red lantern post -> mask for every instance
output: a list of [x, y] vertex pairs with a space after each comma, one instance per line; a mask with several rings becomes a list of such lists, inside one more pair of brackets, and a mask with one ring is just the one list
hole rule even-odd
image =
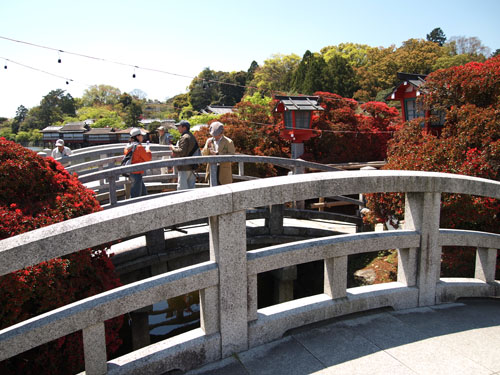
[[280, 101], [275, 106], [275, 112], [282, 113], [285, 127], [279, 132], [281, 137], [292, 142], [292, 158], [299, 158], [304, 152], [304, 146], [303, 142], [316, 135], [311, 131], [312, 123], [312, 111], [323, 111], [324, 109], [318, 105], [319, 97], [315, 96], [275, 96], [275, 99]]

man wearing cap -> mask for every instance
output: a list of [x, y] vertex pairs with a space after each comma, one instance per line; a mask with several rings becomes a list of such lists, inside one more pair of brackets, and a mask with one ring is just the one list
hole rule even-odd
[[[148, 134], [139, 128], [133, 128], [130, 132], [130, 141], [124, 149], [124, 153], [126, 156], [129, 152], [133, 152], [132, 157], [132, 164], [140, 163], [144, 162], [151, 161], [152, 155], [148, 144], [145, 149], [141, 144], [144, 139], [144, 135]], [[130, 172], [130, 178], [132, 182], [131, 189], [131, 198], [147, 195], [147, 190], [142, 178], [144, 171]]]
[[[161, 145], [169, 145], [170, 143], [170, 134], [166, 131], [166, 127], [162, 125], [157, 129], [159, 141], [160, 146]], [[161, 168], [161, 174], [167, 174], [168, 172], [168, 168], [164, 167], [165, 168]], [[166, 160], [169, 159], [169, 156], [164, 156], [163, 155], [162, 160]]]
[[169, 135], [166, 131], [166, 127], [162, 125], [163, 126], [158, 127], [157, 131], [159, 136], [159, 144], [162, 145], [169, 145], [170, 143], [170, 133]]
[[65, 147], [64, 144], [64, 140], [60, 139], [58, 139], [55, 144], [56, 147], [52, 152], [51, 156], [55, 159], [63, 157], [66, 157], [71, 155], [71, 150], [69, 147]]
[[[194, 136], [190, 131], [190, 122], [183, 120], [175, 124], [178, 130], [181, 134], [181, 137], [175, 146], [170, 144], [170, 148], [174, 154], [175, 157], [185, 157], [192, 156], [195, 151], [200, 148]], [[178, 167], [178, 179], [177, 190], [191, 189], [195, 188], [196, 178], [194, 174], [192, 165], [182, 165]]]
[[[202, 152], [202, 155], [206, 156], [211, 155], [229, 155], [235, 153], [235, 148], [232, 140], [224, 135], [224, 127], [222, 123], [218, 122], [214, 122], [210, 125], [209, 132], [212, 137], [208, 139]], [[217, 180], [219, 185], [228, 184], [233, 183], [232, 174], [232, 168], [230, 162], [219, 163], [217, 169]], [[209, 181], [209, 164], [207, 166], [206, 180]]]

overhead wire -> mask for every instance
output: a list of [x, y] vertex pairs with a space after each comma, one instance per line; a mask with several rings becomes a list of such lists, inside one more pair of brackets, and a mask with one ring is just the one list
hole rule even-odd
[[[213, 83], [248, 89], [252, 89], [270, 92], [271, 95], [276, 94], [288, 94], [281, 91], [267, 89], [246, 85], [241, 85], [236, 83], [226, 82], [216, 80], [190, 76], [182, 74], [165, 71], [160, 69], [145, 67], [113, 60], [97, 57], [75, 52], [67, 51], [60, 49], [29, 42], [19, 40], [3, 36], [0, 35], [0, 39], [44, 49], [58, 52], [58, 63], [62, 62], [61, 61], [60, 53], [64, 53], [80, 57], [113, 64], [130, 67], [134, 69], [133, 77], [135, 78], [135, 69], [140, 69], [148, 71], [170, 75], [185, 78], [193, 79], [198, 79], [202, 81], [202, 83]], [[64, 77], [50, 72], [21, 63], [5, 58], [0, 57], [0, 58], [5, 60], [32, 70], [38, 71], [52, 76], [66, 80], [66, 84], [74, 81], [73, 79]], [[320, 133], [347, 133], [362, 134], [395, 133], [392, 131], [365, 132], [355, 131], [329, 130], [319, 129], [302, 129]], [[246, 120], [243, 121], [263, 126], [268, 126], [277, 127], [280, 125], [259, 123]], [[330, 98], [333, 100], [346, 100], [343, 98]], [[88, 87], [93, 86], [90, 84], [86, 84]]]

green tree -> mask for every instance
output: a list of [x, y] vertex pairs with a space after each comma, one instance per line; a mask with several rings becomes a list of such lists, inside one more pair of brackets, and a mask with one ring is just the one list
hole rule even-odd
[[89, 125], [93, 128], [103, 128], [107, 127], [114, 128], [124, 128], [124, 124], [121, 118], [117, 117], [105, 117], [107, 118], [102, 118], [96, 121], [93, 124]]
[[327, 64], [334, 56], [339, 55], [343, 58], [347, 60], [350, 65], [354, 68], [356, 68], [367, 65], [368, 59], [368, 52], [374, 48], [367, 45], [362, 44], [350, 43], [342, 43], [336, 46], [330, 46], [322, 48], [321, 52]]
[[446, 37], [444, 33], [440, 27], [433, 29], [430, 34], [427, 34], [426, 37], [427, 41], [433, 42], [438, 44], [439, 46], [443, 46], [446, 41]]
[[323, 58], [320, 54], [311, 52], [307, 50], [304, 55], [302, 60], [293, 75], [292, 82], [292, 91], [302, 94], [311, 94], [317, 91], [324, 91], [325, 84], [326, 64]]
[[16, 115], [12, 121], [11, 128], [13, 133], [17, 133], [19, 130], [20, 125], [24, 122], [28, 114], [28, 109], [22, 105], [21, 105], [17, 108]]
[[125, 108], [129, 106], [132, 102], [133, 100], [132, 96], [127, 93], [122, 93], [124, 94], [121, 94], [118, 102]]
[[51, 91], [44, 97], [40, 103], [40, 110], [38, 114], [39, 118], [39, 124], [41, 124], [42, 128], [52, 125], [63, 120], [64, 115], [76, 116], [76, 110], [73, 98], [69, 93], [65, 94], [65, 90], [57, 89]]
[[215, 82], [217, 79], [215, 72], [211, 70], [207, 66], [191, 83], [189, 89], [189, 101], [194, 111], [200, 111], [210, 104], [214, 101], [216, 101], [217, 95], [217, 86]]
[[259, 67], [258, 63], [254, 60], [251, 64], [247, 72], [246, 82], [250, 82], [253, 80], [255, 72], [258, 68]]
[[7, 140], [11, 141], [15, 141], [15, 136], [17, 136], [13, 133], [12, 132], [10, 128], [5, 127], [0, 129], [0, 138], [4, 138]]
[[495, 57], [500, 55], [500, 49], [496, 49], [496, 51], [492, 53], [491, 57]]
[[343, 97], [351, 98], [359, 86], [357, 77], [355, 71], [345, 58], [344, 58], [339, 54], [334, 54], [326, 64], [325, 75], [325, 90], [331, 93], [335, 93]]
[[194, 115], [188, 119], [190, 123], [191, 126], [201, 124], [207, 124], [212, 121], [218, 118], [221, 115], [211, 114], [207, 114]]
[[19, 131], [16, 136], [15, 139], [16, 143], [18, 143], [24, 145], [28, 145], [30, 138], [30, 136], [29, 132], [23, 131]]
[[218, 98], [210, 104], [216, 104], [229, 106], [233, 106], [237, 103], [240, 102], [244, 94], [247, 76], [247, 73], [242, 71], [238, 71], [240, 72], [222, 73], [218, 80], [227, 84], [220, 84], [219, 87]]
[[[257, 87], [260, 91], [269, 95], [273, 92], [290, 92], [292, 76], [295, 70], [301, 61], [301, 58], [295, 54], [286, 55], [278, 54], [273, 54], [270, 59], [265, 60], [263, 65], [257, 68], [255, 71], [253, 80], [249, 84], [250, 86]], [[246, 92], [251, 94], [254, 92]]]
[[121, 92], [119, 89], [109, 85], [93, 85], [84, 91], [81, 99], [83, 104], [81, 105], [90, 107], [93, 106], [114, 105], [118, 103], [120, 99]]
[[30, 133], [29, 141], [31, 145], [39, 145], [43, 138], [43, 136], [40, 130], [36, 129], [33, 129]]
[[362, 66], [357, 69], [358, 81], [361, 88], [353, 95], [357, 100], [366, 101], [373, 100], [379, 91], [387, 89], [397, 84], [397, 72], [402, 72], [427, 74], [433, 71], [433, 66], [438, 58], [443, 55], [443, 49], [433, 42], [427, 41], [420, 39], [410, 39], [402, 43], [401, 47], [396, 49], [394, 45], [387, 48], [379, 48], [368, 51], [368, 61], [366, 65]]
[[127, 107], [126, 110], [125, 124], [129, 127], [139, 127], [140, 125], [139, 121], [140, 121], [143, 112], [142, 111], [142, 107], [140, 102], [134, 99]]

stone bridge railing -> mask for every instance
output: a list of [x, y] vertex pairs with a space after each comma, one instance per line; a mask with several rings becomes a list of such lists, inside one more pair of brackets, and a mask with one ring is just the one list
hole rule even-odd
[[[226, 162], [238, 163], [239, 169], [238, 178], [243, 180], [256, 178], [245, 176], [244, 169], [244, 163], [267, 163], [285, 168], [291, 170], [293, 174], [300, 174], [307, 168], [323, 171], [340, 171], [340, 169], [317, 163], [304, 161], [299, 159], [292, 159], [276, 157], [268, 157], [237, 154], [238, 155], [206, 156], [175, 158], [164, 160], [155, 160], [148, 162], [126, 166], [114, 166], [114, 162], [121, 160], [121, 156], [113, 157], [87, 163], [80, 164], [73, 167], [65, 168], [70, 172], [75, 172], [79, 173], [79, 179], [82, 183], [87, 184], [98, 181], [107, 181], [106, 188], [109, 192], [109, 201], [111, 206], [117, 205], [117, 186], [126, 184], [124, 180], [119, 181], [120, 176], [124, 173], [128, 173], [138, 171], [158, 171], [162, 168], [169, 168], [178, 167], [183, 165], [206, 164], [210, 164], [210, 186], [217, 186], [217, 163]], [[110, 167], [106, 169], [86, 173], [83, 169], [97, 163], [101, 165], [111, 163]], [[175, 177], [175, 175], [160, 175], [156, 176], [144, 176], [145, 182], [162, 181], [169, 178]], [[161, 156], [166, 154], [166, 151], [156, 152], [153, 151], [153, 157], [156, 154]]]
[[[71, 304], [4, 329], [0, 333], [0, 361], [42, 344], [79, 330], [83, 331], [86, 374], [162, 373], [175, 369], [186, 370], [279, 338], [289, 329], [341, 315], [387, 306], [399, 309], [438, 304], [462, 297], [500, 295], [500, 282], [494, 280], [497, 251], [500, 247], [500, 234], [439, 228], [441, 192], [484, 196], [500, 199], [500, 182], [451, 174], [407, 171], [355, 171], [351, 172], [319, 173], [271, 178], [190, 191], [115, 208], [81, 217], [0, 241], [0, 275], [86, 248], [201, 218], [209, 218], [210, 261], [202, 263], [135, 282]], [[406, 192], [404, 231], [368, 232], [319, 238], [247, 251], [245, 213], [246, 209], [320, 197], [374, 192]], [[194, 291], [200, 291], [201, 322], [199, 328], [143, 348], [110, 361], [106, 359], [104, 321], [157, 302]], [[318, 260], [324, 260], [324, 293], [259, 309], [257, 305], [257, 277], [258, 273]], [[349, 255], [398, 248], [398, 274], [396, 282], [347, 289], [347, 259]], [[475, 278], [439, 279], [441, 247], [452, 245], [477, 247]]]

